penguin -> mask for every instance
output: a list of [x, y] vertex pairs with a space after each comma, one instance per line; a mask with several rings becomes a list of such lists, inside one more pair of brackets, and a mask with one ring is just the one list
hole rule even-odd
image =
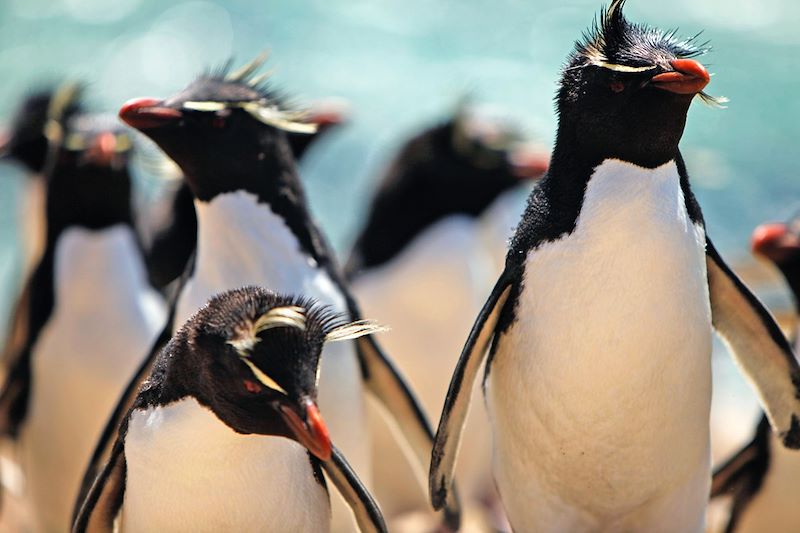
[[63, 87], [51, 102], [47, 127], [51, 146], [44, 178], [47, 182], [46, 217], [47, 234], [45, 250], [25, 290], [27, 307], [19, 312], [27, 317], [25, 337], [9, 360], [9, 371], [0, 390], [0, 431], [16, 443], [16, 455], [25, 480], [23, 501], [32, 511], [34, 530], [53, 531], [69, 529], [74, 499], [95, 442], [120, 393], [159, 332], [166, 317], [160, 295], [148, 284], [141, 251], [133, 226], [131, 208], [131, 178], [127, 167], [132, 138], [110, 117], [77, 113], [66, 118], [62, 110], [80, 97], [75, 84]]
[[[171, 216], [165, 226], [156, 230], [152, 244], [145, 250], [150, 282], [157, 287], [164, 288], [180, 277], [195, 250], [197, 234], [197, 223], [194, 207], [194, 198], [187, 182], [183, 181], [171, 197]], [[298, 161], [302, 158], [313, 142], [324, 136], [325, 132], [330, 132], [336, 126], [343, 124], [346, 119], [346, 109], [342, 102], [334, 100], [322, 100], [315, 103], [305, 119], [306, 122], [318, 126], [314, 134], [291, 132], [286, 133], [293, 154]]]
[[[46, 181], [43, 177], [48, 145], [44, 130], [47, 119], [47, 111], [56, 88], [46, 87], [33, 90], [22, 101], [14, 113], [7, 134], [0, 144], [0, 161], [16, 164], [22, 167], [26, 175], [21, 192], [19, 226], [21, 230], [22, 258], [22, 278], [24, 284], [41, 255], [43, 250], [46, 231], [45, 226], [45, 213]], [[67, 114], [74, 114], [78, 109], [74, 106], [63, 111]]]
[[[725, 528], [726, 533], [741, 533], [766, 531], [777, 532], [790, 532], [800, 530], [800, 515], [796, 503], [796, 493], [797, 481], [800, 477], [800, 456], [792, 451], [785, 450], [778, 439], [770, 430], [767, 417], [762, 415], [751, 441], [726, 461], [715, 471], [712, 480], [711, 499], [732, 496], [730, 511]], [[774, 223], [764, 224], [755, 229], [752, 236], [752, 249], [755, 255], [770, 261], [779, 269], [789, 286], [796, 306], [800, 296], [800, 217], [796, 217], [787, 223]], [[798, 337], [795, 330], [795, 350]]]
[[709, 425], [710, 418], [712, 330], [721, 335], [740, 367], [757, 390], [772, 427], [787, 448], [800, 448], [800, 371], [791, 348], [770, 313], [727, 266], [708, 237], [679, 148], [689, 106], [695, 98], [721, 103], [703, 92], [711, 77], [696, 58], [704, 48], [646, 25], [629, 22], [623, 14], [624, 0], [613, 0], [567, 61], [557, 94], [558, 130], [550, 167], [531, 196], [510, 245], [505, 268], [478, 315], [453, 374], [436, 435], [429, 479], [431, 500], [436, 509], [446, 502], [472, 386], [484, 360], [484, 393], [493, 436], [493, 474], [513, 531], [703, 531], [711, 475]]
[[324, 343], [350, 340], [380, 330], [380, 326], [366, 320], [352, 322], [345, 316], [306, 297], [284, 296], [251, 285], [214, 296], [181, 327], [161, 352], [121, 426], [110, 458], [79, 512], [73, 531], [113, 531], [116, 517], [123, 531], [173, 531], [177, 523], [186, 531], [304, 531], [325, 532], [330, 530], [330, 504], [323, 469], [346, 499], [362, 532], [386, 532], [379, 508], [353, 472], [342, 453], [335, 448], [317, 404], [317, 382]]
[[[226, 69], [201, 76], [182, 91], [165, 100], [142, 98], [123, 104], [119, 114], [123, 121], [147, 135], [179, 166], [195, 198], [198, 227], [196, 256], [185, 274], [172, 309], [172, 317], [159, 340], [168, 340], [175, 326], [184, 322], [215, 293], [254, 283], [278, 292], [306, 294], [358, 321], [361, 315], [328, 243], [311, 216], [285, 132], [314, 132], [315, 126], [302, 122], [303, 112], [289, 108], [255, 73], [264, 59], [263, 55], [234, 72]], [[421, 474], [428, 464], [433, 436], [426, 417], [407, 384], [371, 336], [367, 336], [327, 347], [321, 364], [320, 409], [341, 449], [367, 487], [370, 483], [370, 447], [363, 393], [369, 392], [389, 414], [414, 453]], [[114, 426], [118, 424], [147, 368], [144, 364], [130, 383], [104, 431], [86, 473], [81, 494], [87, 489], [108, 453]], [[340, 503], [334, 503], [334, 531], [351, 529], [350, 520]], [[456, 530], [459, 518], [457, 503], [453, 503], [442, 516], [447, 526]]]
[[[413, 385], [427, 413], [437, 417], [461, 343], [459, 337], [467, 330], [501, 269], [505, 243], [514, 224], [513, 214], [521, 209], [514, 203], [529, 183], [545, 172], [548, 157], [521, 142], [521, 134], [510, 122], [482, 113], [480, 109], [462, 103], [448, 119], [413, 136], [400, 149], [380, 179], [346, 266], [353, 292], [367, 314], [393, 326], [391, 331], [381, 335], [382, 342]], [[374, 491], [387, 518], [428, 507], [424, 490], [419, 490], [381, 419], [374, 416], [373, 449]], [[463, 494], [476, 503], [494, 499], [490, 469], [484, 457], [490, 452], [488, 422], [480, 412], [461, 455], [460, 484]], [[498, 239], [493, 238], [498, 227], [506, 232]]]

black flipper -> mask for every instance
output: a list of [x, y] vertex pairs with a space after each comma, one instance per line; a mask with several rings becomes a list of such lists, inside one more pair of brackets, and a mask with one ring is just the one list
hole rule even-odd
[[451, 486], [453, 482], [455, 465], [460, 444], [462, 430], [469, 410], [471, 394], [479, 371], [484, 361], [494, 334], [500, 315], [512, 288], [514, 279], [507, 268], [501, 275], [478, 316], [470, 333], [452, 376], [435, 439], [430, 468], [429, 487], [431, 501], [435, 509], [439, 509], [445, 505], [452, 496]]
[[17, 302], [12, 321], [12, 329], [3, 351], [4, 382], [0, 394], [0, 433], [16, 438], [27, 413], [31, 375], [31, 354], [42, 330], [50, 318], [54, 304], [54, 293], [53, 270], [54, 251], [51, 245], [45, 252], [39, 264], [26, 284]]
[[[374, 396], [393, 422], [390, 427], [407, 441], [419, 465], [419, 478], [423, 491], [425, 473], [429, 464], [433, 442], [433, 431], [421, 406], [399, 371], [382, 351], [373, 336], [365, 336], [357, 339], [356, 341], [364, 376], [364, 381], [368, 391]], [[444, 510], [444, 525], [452, 531], [457, 531], [460, 526], [460, 508], [458, 497], [453, 497]]]
[[711, 489], [711, 498], [733, 495], [733, 499], [725, 532], [730, 533], [735, 531], [739, 519], [752, 499], [758, 492], [762, 486], [770, 461], [770, 426], [765, 414], [759, 422], [755, 435], [751, 441], [730, 459], [716, 470], [713, 475]]
[[731, 353], [757, 393], [771, 425], [786, 447], [795, 449], [800, 448], [800, 368], [790, 345], [771, 314], [722, 260], [711, 241], [707, 239], [707, 263], [710, 298], [714, 327], [726, 343]]
[[334, 445], [330, 461], [321, 463], [328, 477], [351, 508], [361, 533], [386, 533], [387, 529], [381, 512], [377, 504], [358, 478], [340, 451]]
[[85, 499], [80, 503], [72, 529], [73, 533], [111, 533], [114, 529], [114, 522], [119, 512], [123, 502], [126, 479], [126, 463], [122, 438], [118, 437], [108, 462], [94, 481]]

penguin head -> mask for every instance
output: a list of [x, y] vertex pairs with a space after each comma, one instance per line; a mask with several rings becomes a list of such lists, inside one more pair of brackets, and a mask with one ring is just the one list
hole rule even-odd
[[254, 75], [266, 58], [263, 54], [250, 63], [231, 73], [227, 66], [218, 71], [204, 74], [178, 93], [166, 99], [140, 98], [126, 102], [119, 111], [120, 118], [152, 139], [180, 167], [197, 198], [205, 200], [219, 193], [248, 187], [261, 174], [254, 171], [264, 165], [275, 165], [274, 160], [284, 158], [293, 161], [285, 133], [314, 133], [317, 125], [305, 121], [306, 112], [289, 109], [284, 98], [264, 83], [265, 77]]
[[716, 99], [702, 92], [711, 79], [708, 72], [695, 58], [709, 51], [705, 45], [697, 45], [694, 38], [680, 40], [674, 31], [666, 32], [646, 25], [629, 22], [623, 14], [624, 0], [614, 0], [577, 44], [563, 71], [557, 98], [561, 134], [568, 130], [570, 143], [576, 143], [579, 152], [594, 159], [617, 158], [646, 166], [657, 166], [675, 157], [684, 128], [688, 107], [696, 95], [710, 103], [720, 103], [723, 99]]
[[379, 331], [378, 327], [369, 322], [350, 323], [338, 314], [308, 298], [282, 296], [258, 287], [246, 287], [217, 295], [190, 319], [176, 338], [182, 338], [190, 372], [188, 390], [209, 407], [227, 426], [240, 433], [283, 436], [297, 441], [322, 460], [329, 460], [331, 452], [331, 442], [327, 428], [317, 406], [317, 388], [321, 351], [325, 343], [349, 339]]
[[[751, 246], [754, 254], [767, 259], [772, 262], [789, 278], [789, 273], [800, 272], [800, 215], [796, 215], [789, 222], [779, 223], [766, 223], [759, 226], [754, 230], [751, 239]], [[797, 277], [800, 283], [800, 276], [794, 275], [790, 277]]]
[[[6, 138], [0, 145], [0, 157], [7, 158], [20, 162], [32, 173], [39, 173], [44, 170], [48, 149], [48, 142], [45, 132], [50, 104], [56, 89], [51, 87], [31, 92], [23, 101], [17, 109], [13, 118]], [[70, 116], [80, 111], [80, 103], [72, 100], [63, 111], [65, 116]]]
[[[523, 144], [521, 132], [509, 121], [489, 113], [484, 113], [479, 109], [462, 104], [452, 118], [439, 127], [429, 130], [432, 138], [434, 158], [439, 158], [441, 167], [453, 166], [453, 172], [460, 175], [459, 182], [462, 187], [465, 181], [478, 181], [494, 189], [504, 190], [518, 185], [520, 179], [537, 179], [546, 172], [549, 158], [542, 152], [533, 150], [531, 145]], [[458, 186], [458, 182], [451, 185]]]
[[73, 85], [60, 90], [52, 100], [45, 129], [49, 145], [49, 150], [46, 177], [48, 185], [47, 208], [48, 230], [54, 232], [70, 225], [77, 225], [93, 229], [103, 228], [119, 223], [131, 223], [131, 178], [128, 165], [133, 146], [130, 134], [120, 126], [114, 116], [83, 113], [64, 113], [64, 109], [73, 106], [80, 97], [80, 87]]

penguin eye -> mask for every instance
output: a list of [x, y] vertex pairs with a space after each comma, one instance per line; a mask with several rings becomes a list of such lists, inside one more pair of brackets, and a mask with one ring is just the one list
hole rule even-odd
[[624, 91], [625, 87], [624, 83], [620, 81], [614, 81], [609, 84], [609, 88], [610, 88], [612, 92], [617, 93]]
[[212, 120], [212, 126], [219, 129], [224, 128], [226, 125], [226, 118], [222, 116], [216, 115]]
[[251, 380], [245, 379], [243, 382], [244, 388], [249, 392], [253, 394], [259, 394], [262, 390], [262, 386], [255, 382]]

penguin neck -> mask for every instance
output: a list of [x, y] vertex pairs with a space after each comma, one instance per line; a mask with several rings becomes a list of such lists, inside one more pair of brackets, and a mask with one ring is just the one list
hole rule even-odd
[[91, 172], [76, 170], [60, 173], [54, 173], [47, 185], [46, 212], [47, 238], [47, 247], [53, 246], [65, 230], [72, 227], [78, 227], [96, 231], [103, 230], [119, 225], [126, 225], [135, 235], [131, 202], [131, 182], [127, 170], [117, 171], [103, 169]]
[[[611, 154], [591, 154], [581, 151], [577, 140], [578, 134], [574, 128], [560, 126], [556, 143], [548, 172], [531, 194], [524, 214], [512, 239], [506, 259], [506, 264], [521, 268], [529, 251], [544, 242], [556, 240], [574, 231], [582, 208], [587, 187], [597, 168], [605, 161], [617, 160], [645, 170], [657, 168], [640, 162], [626, 160]], [[663, 162], [661, 166], [673, 160], [678, 170], [680, 186], [687, 211], [691, 221], [704, 227], [702, 213], [690, 187], [686, 168], [680, 150], [676, 149], [674, 158]]]
[[317, 256], [292, 229], [288, 221], [269, 203], [264, 202], [259, 196], [249, 191], [240, 190], [216, 195], [211, 201], [194, 200], [198, 223], [197, 255], [194, 277], [215, 285], [228, 287], [231, 282], [238, 286], [257, 283], [278, 290], [297, 291], [310, 271], [316, 271], [319, 267]]
[[[279, 217], [295, 238], [303, 252], [321, 263], [327, 262], [329, 253], [321, 233], [311, 218], [306, 198], [289, 145], [285, 138], [272, 135], [263, 135], [259, 142], [259, 149], [254, 151], [251, 158], [238, 160], [235, 165], [229, 165], [216, 169], [205, 169], [194, 175], [187, 173], [187, 181], [194, 195], [198, 218], [198, 234], [199, 240], [213, 228], [214, 211], [226, 211], [225, 217], [238, 220], [243, 226], [247, 226], [247, 218], [262, 208]], [[242, 212], [236, 213], [238, 207], [226, 200], [216, 201], [225, 196], [229, 197], [236, 196], [249, 199], [233, 203], [248, 204]], [[203, 209], [216, 204], [224, 204], [218, 209]], [[207, 176], [206, 172], [218, 172]]]

